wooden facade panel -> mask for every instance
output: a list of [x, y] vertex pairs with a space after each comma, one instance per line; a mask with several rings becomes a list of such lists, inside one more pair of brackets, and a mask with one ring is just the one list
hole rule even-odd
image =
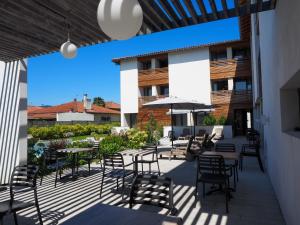
[[138, 127], [143, 128], [145, 127], [149, 120], [151, 115], [152, 114], [154, 118], [158, 123], [160, 125], [165, 126], [169, 126], [171, 123], [171, 116], [166, 114], [170, 110], [168, 109], [152, 109], [140, 108], [139, 111], [137, 118], [138, 122]]
[[158, 96], [145, 96], [139, 97], [139, 107], [140, 109], [143, 105], [144, 104], [149, 103], [147, 102], [151, 102], [162, 98], [164, 98], [168, 96], [160, 95]]
[[166, 68], [159, 68], [148, 70], [143, 70], [139, 71], [138, 82], [139, 83], [139, 87], [142, 87], [156, 85], [166, 85], [169, 83], [168, 68], [169, 67], [164, 67]]
[[212, 61], [211, 60], [210, 67], [211, 79], [222, 79], [226, 78], [243, 77], [251, 77], [251, 63], [249, 59], [239, 60], [235, 60], [234, 59], [230, 60]]
[[221, 91], [217, 91], [211, 92], [211, 97], [212, 103], [213, 105], [226, 104], [240, 104], [247, 103], [252, 104], [252, 91], [239, 91], [237, 92], [228, 90], [225, 90]]

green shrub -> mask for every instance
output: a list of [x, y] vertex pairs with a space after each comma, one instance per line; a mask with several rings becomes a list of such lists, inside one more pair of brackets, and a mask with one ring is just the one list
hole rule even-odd
[[153, 115], [154, 114], [151, 114], [149, 119], [146, 125], [147, 141], [149, 143], [157, 143], [162, 136], [163, 130], [162, 126], [159, 126]]
[[141, 131], [137, 129], [131, 129], [126, 132], [126, 133], [128, 140], [128, 142], [127, 147], [130, 148], [134, 149], [138, 149], [145, 145], [146, 144], [148, 139], [148, 135], [146, 131]]
[[215, 117], [212, 115], [208, 115], [204, 117], [203, 120], [203, 124], [206, 126], [211, 126], [216, 125], [217, 121]]
[[225, 125], [227, 120], [224, 116], [221, 116], [218, 120], [218, 125]]
[[35, 138], [45, 140], [47, 140], [65, 138], [80, 136], [84, 136], [91, 135], [92, 133], [97, 135], [110, 134], [111, 128], [120, 125], [117, 123], [113, 123], [109, 124], [98, 125], [94, 124], [90, 124], [82, 125], [84, 124], [67, 125], [63, 125], [57, 124], [53, 126], [43, 127], [31, 127], [28, 132]]
[[126, 143], [124, 140], [124, 138], [120, 136], [108, 136], [104, 138], [100, 143], [99, 149], [101, 154], [111, 154], [116, 153], [125, 149]]
[[68, 144], [67, 147], [70, 148], [89, 148], [93, 147], [93, 143], [85, 141], [75, 141], [73, 142]]

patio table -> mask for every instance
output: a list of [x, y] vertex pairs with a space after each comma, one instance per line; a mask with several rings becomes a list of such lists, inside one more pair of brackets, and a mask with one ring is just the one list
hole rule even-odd
[[91, 148], [66, 148], [64, 149], [58, 149], [57, 152], [64, 153], [68, 153], [72, 154], [72, 160], [73, 164], [72, 169], [72, 177], [74, 177], [75, 169], [75, 168], [77, 164], [77, 162], [76, 162], [78, 159], [78, 154], [82, 152], [88, 152], [95, 151], [95, 149]]
[[140, 224], [147, 225], [182, 225], [182, 219], [178, 217], [168, 216], [151, 212], [147, 212], [139, 210], [135, 210], [113, 206], [101, 204], [97, 204], [64, 222], [62, 225], [97, 225], [101, 224], [106, 225], [142, 225]]
[[235, 152], [222, 152], [210, 151], [206, 151], [202, 153], [203, 155], [214, 156], [219, 155], [224, 156], [222, 157], [226, 160], [233, 160], [238, 161], [239, 159], [239, 153]]
[[155, 150], [151, 150], [137, 149], [129, 149], [125, 150], [121, 152], [120, 153], [124, 156], [131, 156], [132, 158], [133, 163], [134, 161], [134, 170], [137, 175], [138, 171], [138, 157], [141, 157], [155, 153]]

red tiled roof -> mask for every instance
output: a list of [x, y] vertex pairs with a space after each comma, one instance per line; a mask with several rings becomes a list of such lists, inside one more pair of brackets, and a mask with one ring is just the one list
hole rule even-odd
[[[83, 102], [76, 101], [72, 101], [67, 103], [55, 106], [49, 107], [42, 107], [33, 111], [28, 111], [28, 118], [31, 119], [55, 119], [57, 113], [72, 112], [77, 112], [81, 113], [85, 112]], [[92, 109], [88, 110], [86, 110], [87, 113], [98, 114], [120, 114], [120, 112], [119, 111], [95, 105], [92, 105]]]
[[28, 106], [27, 110], [28, 112], [29, 113], [30, 113], [43, 108], [44, 107], [36, 106]]
[[111, 101], [112, 102], [105, 102], [105, 106], [106, 108], [120, 110], [120, 104], [116, 103]]

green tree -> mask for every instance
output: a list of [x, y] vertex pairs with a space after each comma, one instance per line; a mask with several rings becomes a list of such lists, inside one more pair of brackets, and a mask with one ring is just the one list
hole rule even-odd
[[105, 102], [103, 98], [99, 97], [95, 97], [93, 100], [93, 104], [97, 105], [98, 106], [105, 106]]

